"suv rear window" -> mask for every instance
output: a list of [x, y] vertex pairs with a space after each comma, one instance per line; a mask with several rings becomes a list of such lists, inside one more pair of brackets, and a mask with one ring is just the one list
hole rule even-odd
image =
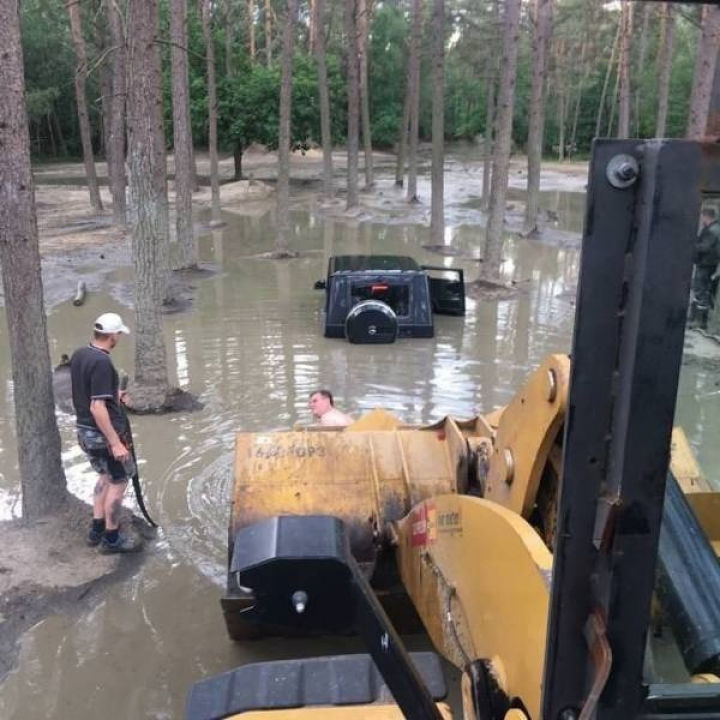
[[403, 284], [395, 285], [385, 281], [359, 281], [351, 283], [351, 307], [362, 301], [373, 299], [384, 302], [391, 307], [398, 317], [404, 317], [409, 314], [410, 304], [410, 284]]

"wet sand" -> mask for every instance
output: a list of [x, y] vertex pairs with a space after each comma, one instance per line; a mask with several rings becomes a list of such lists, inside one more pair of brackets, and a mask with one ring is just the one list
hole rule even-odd
[[[81, 613], [52, 615], [24, 635], [17, 667], [0, 686], [0, 716], [6, 718], [88, 718], [109, 712], [116, 718], [180, 718], [190, 683], [244, 662], [361, 649], [356, 640], [269, 640], [236, 646], [227, 639], [218, 602], [224, 587], [228, 510], [234, 435], [238, 430], [283, 429], [308, 420], [307, 393], [320, 386], [332, 388], [342, 409], [354, 415], [381, 405], [412, 422], [429, 422], [449, 413], [463, 418], [504, 404], [546, 353], [570, 350], [579, 257], [577, 246], [584, 204], [576, 196], [585, 179], [578, 169], [571, 196], [561, 187], [547, 190], [543, 203], [558, 216], [556, 229], [574, 238], [574, 243], [540, 242], [509, 236], [504, 250], [503, 276], [524, 288], [511, 300], [469, 300], [466, 318], [436, 317], [436, 337], [425, 340], [403, 340], [389, 346], [355, 346], [321, 337], [321, 294], [311, 288], [325, 273], [328, 256], [339, 253], [394, 253], [411, 255], [422, 262], [464, 268], [469, 280], [477, 275], [481, 211], [463, 204], [477, 202], [481, 178], [475, 165], [450, 158], [450, 174], [471, 177], [448, 204], [447, 254], [427, 251], [429, 232], [417, 208], [403, 218], [368, 204], [358, 217], [345, 217], [339, 203], [321, 203], [312, 185], [293, 185], [291, 222], [300, 258], [279, 262], [263, 259], [274, 238], [273, 200], [257, 199], [223, 215], [225, 228], [207, 231], [207, 211], [198, 212], [201, 261], [220, 271], [196, 283], [195, 298], [189, 311], [166, 316], [164, 328], [172, 377], [181, 388], [195, 392], [206, 405], [200, 412], [133, 420], [148, 505], [163, 527], [143, 566], [131, 579], [115, 584]], [[50, 303], [48, 326], [53, 358], [87, 341], [91, 321], [104, 309], [128, 313], [129, 256], [120, 242], [111, 258], [92, 259], [101, 250], [90, 241], [84, 250], [64, 254], [46, 245], [45, 269], [65, 263], [63, 272], [92, 279], [87, 304], [76, 309], [69, 301]], [[682, 373], [678, 416], [712, 481], [720, 478], [720, 449], [714, 441], [720, 422], [720, 396], [712, 363], [688, 362]], [[0, 323], [0, 458], [0, 516], [18, 515], [18, 488], [6, 327]], [[69, 488], [82, 499], [90, 499], [93, 477], [73, 438], [73, 417], [58, 414]], [[119, 368], [132, 368], [132, 341], [121, 343], [114, 355]], [[393, 185], [391, 166], [380, 166], [378, 192]], [[713, 350], [693, 340], [694, 356]], [[423, 638], [413, 638], [412, 646], [424, 646]], [[396, 196], [385, 208], [402, 205]], [[507, 202], [521, 204], [521, 194]]]

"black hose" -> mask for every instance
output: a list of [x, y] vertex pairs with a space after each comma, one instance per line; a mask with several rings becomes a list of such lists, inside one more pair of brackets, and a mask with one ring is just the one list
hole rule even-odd
[[[126, 427], [126, 431], [129, 449], [132, 455], [135, 470], [131, 478], [136, 501], [145, 519], [152, 527], [157, 528], [158, 524], [153, 520], [148, 511], [145, 504], [140, 481], [137, 462], [130, 421], [126, 410], [123, 403], [118, 402], [120, 409], [124, 416]], [[128, 376], [124, 373], [120, 381], [120, 391], [126, 390], [128, 383]]]

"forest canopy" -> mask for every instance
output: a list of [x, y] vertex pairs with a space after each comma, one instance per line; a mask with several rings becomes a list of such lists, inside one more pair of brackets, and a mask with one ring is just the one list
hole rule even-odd
[[[586, 154], [597, 127], [600, 135], [613, 135], [617, 128], [618, 96], [616, 39], [620, 18], [619, 3], [602, 3], [595, 0], [557, 0], [548, 65], [544, 154], [557, 154], [561, 135], [567, 154]], [[225, 151], [259, 142], [272, 148], [277, 141], [280, 82], [280, 32], [285, 3], [275, 0], [266, 4], [244, 0], [218, 0], [211, 4], [218, 86], [218, 128], [220, 148]], [[81, 145], [73, 87], [76, 63], [65, 0], [24, 0], [20, 6], [32, 153], [40, 157], [80, 157]], [[476, 139], [484, 133], [489, 81], [496, 75], [499, 53], [499, 20], [495, 0], [447, 0], [445, 24], [445, 139], [451, 141]], [[396, 144], [402, 120], [407, 71], [409, 20], [407, 3], [397, 0], [380, 0], [370, 6], [368, 49], [369, 104], [373, 146], [390, 149]], [[631, 75], [633, 89], [631, 135], [645, 137], [654, 135], [658, 90], [658, 58], [662, 35], [661, 3], [636, 3]], [[321, 143], [316, 63], [311, 52], [310, 3], [301, 3], [296, 32], [292, 114], [292, 142], [303, 146]], [[684, 136], [699, 23], [698, 8], [677, 4], [666, 136]], [[87, 93], [94, 151], [103, 155], [103, 73], [110, 73], [111, 44], [104, 23], [102, 0], [81, 0], [88, 67]], [[339, 0], [327, 0], [326, 46], [333, 143], [344, 144], [346, 132], [346, 45], [343, 28], [343, 6]], [[197, 3], [188, 2], [188, 46], [193, 144], [202, 147], [208, 145], [205, 48]], [[522, 151], [526, 142], [531, 79], [531, 19], [524, 3], [518, 61], [513, 130], [514, 149]], [[423, 13], [420, 138], [431, 139], [430, 9], [427, 3]], [[166, 137], [172, 139], [169, 20], [169, 0], [160, 1], [160, 25], [164, 77]], [[270, 61], [266, 54], [264, 15], [268, 7], [271, 15]], [[249, 7], [253, 8], [254, 59], [250, 54]]]

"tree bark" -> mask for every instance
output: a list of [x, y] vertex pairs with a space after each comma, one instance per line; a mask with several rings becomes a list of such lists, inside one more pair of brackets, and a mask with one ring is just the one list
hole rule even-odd
[[493, 155], [492, 180], [484, 251], [481, 278], [493, 282], [498, 282], [500, 277], [505, 201], [507, 190], [510, 157], [515, 84], [516, 80], [517, 58], [521, 0], [506, 0], [504, 6], [503, 37], [503, 53], [496, 125], [496, 138]]
[[243, 147], [240, 142], [236, 142], [233, 147], [234, 179], [236, 181], [242, 180], [242, 161]]
[[490, 193], [491, 173], [493, 146], [496, 105], [496, 80], [497, 68], [493, 65], [490, 71], [487, 79], [486, 102], [486, 112], [483, 143], [483, 182], [482, 189], [481, 206], [484, 210], [488, 209]]
[[43, 300], [39, 247], [30, 159], [30, 142], [25, 104], [25, 87], [18, 4], [17, 0], [0, 2], [0, 46], [3, 52], [0, 67], [0, 85], [3, 89], [3, 101], [0, 105], [0, 257], [10, 351], [23, 518], [29, 521], [58, 510], [68, 496], [61, 458], [61, 443], [56, 421], [53, 397], [50, 357]]
[[55, 132], [59, 146], [60, 153], [64, 157], [68, 157], [68, 151], [60, 123], [56, 112], [52, 112], [52, 121]]
[[265, 35], [264, 39], [265, 43], [266, 63], [267, 67], [270, 68], [272, 60], [272, 39], [271, 34], [272, 30], [271, 25], [271, 7], [270, 0], [264, 0], [264, 31]]
[[702, 10], [701, 33], [697, 48], [686, 136], [690, 139], [700, 139], [705, 137], [706, 133], [712, 87], [717, 58], [720, 47], [720, 6], [714, 5], [704, 5]]
[[214, 45], [211, 27], [211, 15], [210, 0], [201, 0], [202, 4], [201, 14], [204, 40], [206, 45], [206, 57], [208, 104], [208, 144], [210, 162], [211, 212], [213, 221], [220, 221], [220, 200], [217, 137], [217, 100], [215, 70], [215, 60]]
[[398, 139], [398, 148], [396, 162], [395, 181], [395, 185], [399, 187], [403, 186], [404, 182], [408, 137], [409, 110], [410, 104], [410, 83], [406, 78], [406, 89], [401, 122]]
[[255, 0], [247, 0], [248, 14], [249, 49], [250, 60], [252, 64], [255, 61], [256, 51], [255, 26]]
[[547, 55], [552, 29], [552, 0], [535, 0], [533, 7], [532, 68], [532, 77], [527, 146], [528, 166], [526, 211], [524, 221], [524, 234], [529, 234], [537, 231], [540, 191], [540, 178], [544, 131], [545, 86], [547, 71]]
[[275, 252], [277, 256], [287, 256], [289, 252], [289, 237], [290, 233], [289, 218], [289, 194], [292, 88], [294, 41], [295, 28], [297, 13], [297, 0], [287, 0], [287, 14], [283, 35], [282, 60], [282, 73], [280, 95], [280, 107], [278, 147], [278, 173], [276, 199], [277, 199]]
[[444, 54], [444, 15], [445, 9], [443, 0], [434, 0], [432, 24], [433, 63], [432, 82], [432, 157], [431, 180], [431, 219], [430, 232], [432, 244], [444, 245]]
[[365, 186], [369, 189], [374, 185], [371, 128], [369, 104], [368, 65], [368, 56], [367, 47], [372, 8], [372, 0], [357, 0], [358, 44], [359, 72], [361, 107], [362, 133], [364, 149], [365, 169]]
[[631, 83], [630, 66], [633, 26], [633, 11], [634, 7], [631, 2], [623, 2], [622, 7], [622, 29], [619, 72], [620, 82], [619, 113], [617, 138], [628, 138], [630, 134]]
[[108, 150], [109, 164], [109, 183], [113, 206], [113, 223], [124, 228], [127, 222], [126, 205], [125, 143], [126, 87], [126, 59], [127, 49], [120, 4], [116, 2], [106, 2], [105, 6], [108, 24], [110, 28], [112, 47], [112, 91], [109, 128]]
[[233, 19], [232, 6], [233, 0], [225, 0], [225, 74], [226, 78], [231, 78], [233, 75], [232, 49], [233, 35]]
[[316, 50], [316, 44], [315, 46], [318, 30], [318, 21], [317, 0], [308, 0], [309, 11], [308, 32], [307, 41], [308, 39], [308, 53], [311, 55], [315, 54]]
[[321, 138], [323, 153], [323, 194], [327, 199], [333, 196], [332, 132], [331, 127], [330, 106], [328, 85], [325, 40], [325, 0], [314, 0], [313, 9], [315, 16], [313, 21], [314, 33], [314, 47], [317, 65], [320, 108]]
[[622, 24], [620, 21], [617, 28], [614, 42], [612, 47], [610, 59], [608, 63], [600, 99], [596, 121], [595, 133], [595, 137], [599, 137], [600, 133], [603, 113], [610, 79], [615, 62], [617, 51], [619, 45], [622, 28]]
[[407, 198], [408, 202], [418, 202], [417, 189], [417, 179], [419, 132], [420, 86], [420, 47], [422, 0], [411, 0], [411, 19], [409, 53], [409, 68], [408, 73], [410, 98], [409, 111], [409, 126], [410, 124], [408, 147], [408, 177]]
[[558, 113], [557, 117], [558, 127], [558, 161], [562, 162], [565, 157], [565, 146], [566, 116], [566, 89], [563, 84], [562, 80], [558, 78], [557, 88], [558, 104]]
[[51, 119], [51, 115], [49, 112], [45, 117], [47, 127], [48, 131], [48, 136], [50, 141], [51, 147], [51, 152], [53, 157], [57, 157], [57, 147], [55, 139], [55, 135], [52, 124]]
[[640, 122], [642, 86], [640, 79], [640, 74], [645, 66], [645, 61], [647, 54], [649, 28], [652, 6], [650, 3], [645, 3], [643, 7], [642, 22], [639, 38], [639, 45], [635, 76], [635, 80], [633, 84], [634, 106], [634, 120], [633, 124], [635, 131], [635, 137], [641, 137]]
[[664, 3], [662, 8], [661, 41], [657, 62], [658, 68], [658, 107], [655, 132], [655, 137], [660, 138], [665, 137], [668, 106], [673, 50], [674, 22], [675, 24], [674, 8], [672, 3]]
[[618, 60], [618, 65], [615, 80], [615, 82], [612, 93], [610, 111], [608, 121], [608, 126], [606, 136], [611, 138], [613, 135], [613, 128], [619, 92], [621, 71], [621, 67]]
[[359, 79], [357, 33], [357, 0], [346, 0], [345, 7], [345, 25], [347, 41], [347, 84], [348, 106], [347, 157], [347, 209], [355, 207], [359, 204], [358, 189], [359, 118]]
[[103, 59], [98, 68], [101, 94], [102, 141], [103, 145], [102, 150], [105, 157], [108, 170], [108, 179], [111, 174], [111, 166], [113, 159], [109, 150], [110, 144], [110, 131], [112, 92], [112, 75], [106, 55], [109, 50], [107, 27], [105, 23], [100, 0], [95, 0], [93, 7], [94, 17], [95, 40], [97, 47], [98, 53], [102, 55]]
[[[710, 138], [716, 138], [720, 137], [720, 104], [718, 101], [720, 98], [720, 62], [716, 62], [714, 72], [714, 76], [711, 91], [711, 98], [706, 127], [706, 136]], [[720, 313], [715, 313], [715, 326], [720, 325]]]
[[69, 15], [72, 39], [74, 44], [77, 63], [74, 79], [75, 91], [84, 163], [91, 204], [95, 213], [101, 213], [103, 208], [100, 196], [93, 153], [91, 134], [86, 98], [87, 61], [84, 41], [82, 33], [82, 23], [80, 13], [80, 6], [78, 2], [71, 0], [67, 5]]
[[187, 0], [171, 0], [170, 15], [172, 93], [173, 111], [173, 141], [175, 168], [176, 239], [178, 244], [177, 265], [178, 269], [196, 267], [198, 262], [198, 250], [193, 231], [192, 198], [193, 173], [192, 160], [192, 141], [188, 122], [189, 114], [189, 78], [187, 49]]
[[134, 407], [147, 410], [160, 408], [167, 397], [169, 385], [165, 342], [161, 324], [160, 307], [165, 297], [169, 274], [168, 247], [165, 222], [167, 206], [165, 147], [158, 142], [162, 132], [162, 89], [157, 0], [130, 0], [128, 23], [128, 95], [127, 100], [128, 154], [133, 260], [135, 275], [135, 303], [136, 325], [135, 350], [135, 380], [131, 391]]
[[570, 143], [571, 148], [576, 148], [577, 134], [581, 105], [582, 105], [583, 93], [590, 69], [590, 63], [587, 58], [589, 40], [587, 37], [583, 43], [581, 53], [581, 73], [578, 88], [578, 92], [573, 115], [573, 119], [570, 139]]

